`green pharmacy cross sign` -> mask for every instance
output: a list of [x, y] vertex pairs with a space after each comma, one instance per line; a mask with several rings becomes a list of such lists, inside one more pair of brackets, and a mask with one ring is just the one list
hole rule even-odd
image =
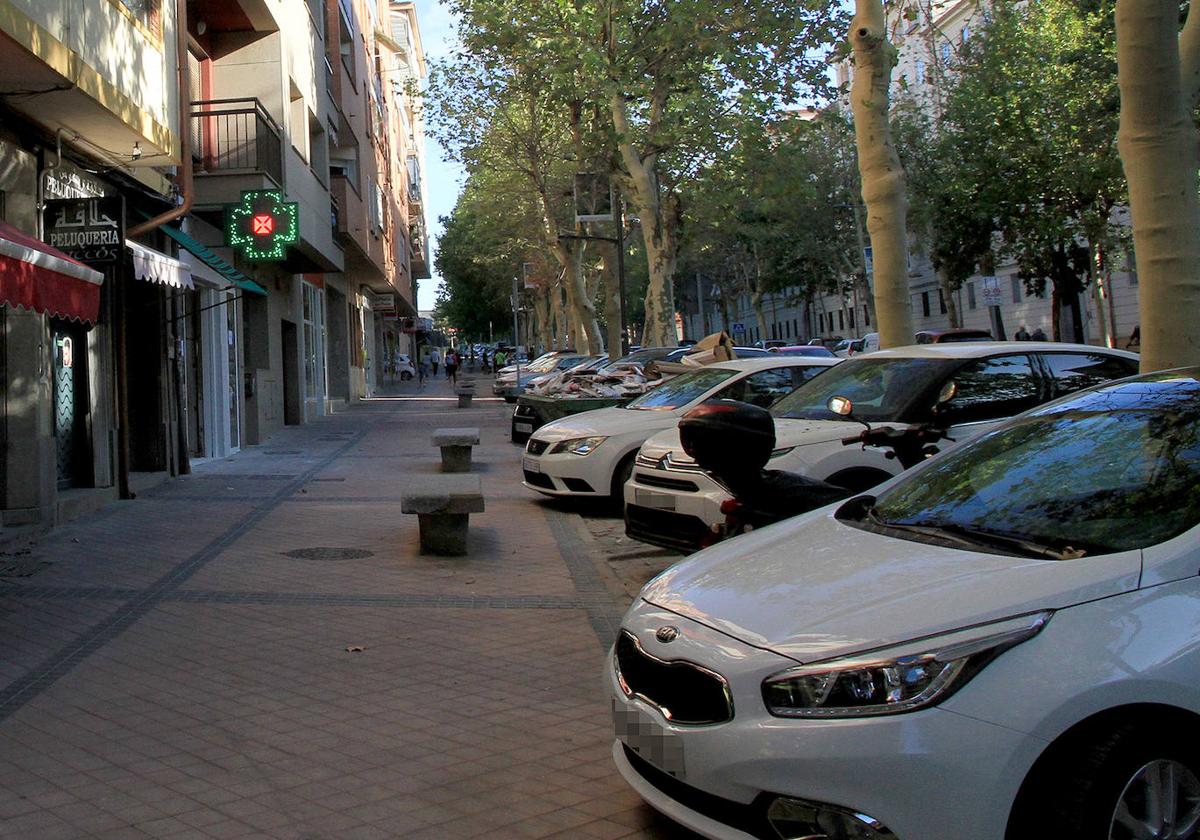
[[286, 202], [282, 193], [276, 190], [243, 191], [240, 204], [229, 206], [226, 216], [226, 241], [229, 246], [240, 250], [248, 261], [277, 261], [285, 258], [287, 246], [298, 241], [299, 235], [298, 203]]

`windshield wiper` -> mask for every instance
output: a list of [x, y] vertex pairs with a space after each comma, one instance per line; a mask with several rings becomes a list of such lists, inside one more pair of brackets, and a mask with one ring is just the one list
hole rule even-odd
[[1059, 550], [1046, 544], [1025, 538], [998, 532], [988, 529], [961, 525], [954, 523], [930, 523], [922, 525], [911, 523], [896, 523], [879, 520], [872, 509], [868, 514], [881, 527], [891, 528], [938, 536], [949, 535], [955, 537], [960, 541], [993, 547], [1005, 548], [1017, 551], [1028, 556], [1043, 557], [1062, 561], [1082, 558], [1087, 554], [1087, 550], [1067, 546]]

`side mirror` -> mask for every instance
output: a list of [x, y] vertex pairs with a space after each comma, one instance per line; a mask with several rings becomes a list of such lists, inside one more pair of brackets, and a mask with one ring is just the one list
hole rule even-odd
[[830, 398], [827, 404], [827, 408], [833, 413], [838, 415], [847, 417], [851, 415], [853, 410], [853, 405], [851, 399], [841, 396], [835, 396]]
[[948, 403], [957, 395], [957, 386], [955, 380], [950, 380], [943, 385], [936, 399], [935, 406], [935, 411], [942, 411], [946, 409]]

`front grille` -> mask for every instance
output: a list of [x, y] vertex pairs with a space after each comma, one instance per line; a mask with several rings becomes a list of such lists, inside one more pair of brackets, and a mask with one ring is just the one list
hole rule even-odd
[[[669, 453], [666, 455], [665, 468], [675, 471], [698, 473], [704, 472], [695, 462], [678, 460]], [[635, 460], [637, 466], [649, 469], [659, 469], [662, 462], [662, 458], [650, 458], [639, 453]]]
[[699, 488], [697, 484], [687, 480], [673, 479], [643, 472], [639, 472], [636, 476], [638, 483], [648, 486], [684, 492], [698, 492]]
[[525, 449], [530, 455], [540, 455], [544, 453], [549, 446], [549, 442], [530, 438]]
[[541, 473], [536, 473], [526, 470], [524, 473], [524, 479], [528, 484], [550, 490], [555, 490], [553, 482], [549, 477]]
[[649, 783], [675, 801], [695, 812], [761, 840], [775, 840], [779, 836], [772, 828], [766, 817], [767, 809], [773, 796], [769, 794], [761, 794], [750, 804], [740, 803], [702, 791], [685, 783], [654, 767], [623, 743], [623, 751], [632, 768]]
[[625, 509], [626, 535], [642, 542], [687, 554], [699, 550], [702, 546], [702, 541], [712, 534], [706, 523], [697, 517], [674, 512], [649, 508], [626, 503]]
[[725, 722], [733, 718], [732, 702], [726, 683], [719, 675], [686, 661], [664, 661], [650, 655], [641, 649], [636, 639], [627, 631], [622, 631], [615, 648], [617, 668], [623, 685], [627, 690], [659, 708], [663, 715], [674, 723], [692, 725], [707, 725]]

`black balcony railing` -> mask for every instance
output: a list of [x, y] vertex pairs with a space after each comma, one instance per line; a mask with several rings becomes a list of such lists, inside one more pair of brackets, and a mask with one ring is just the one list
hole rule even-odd
[[281, 130], [258, 99], [249, 98], [193, 101], [191, 111], [193, 151], [196, 173], [229, 174], [240, 172], [260, 172], [267, 175], [279, 185], [283, 186], [283, 168]]

